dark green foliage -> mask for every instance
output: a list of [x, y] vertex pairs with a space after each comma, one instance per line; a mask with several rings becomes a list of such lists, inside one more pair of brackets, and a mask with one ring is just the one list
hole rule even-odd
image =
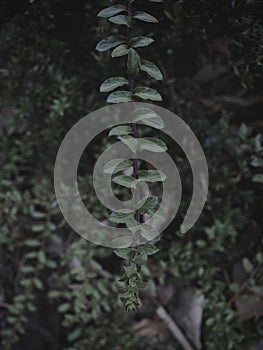
[[[56, 153], [64, 136], [73, 124], [91, 111], [105, 104], [105, 96], [97, 92], [102, 81], [111, 77], [125, 77], [128, 51], [126, 42], [102, 54], [96, 53], [94, 49], [101, 38], [116, 34], [118, 26], [96, 17], [98, 12], [109, 5], [108, 1], [66, 3], [56, 0], [48, 1], [20, 2], [12, 9], [12, 2], [5, 1], [1, 4], [0, 67], [1, 82], [0, 91], [0, 155], [1, 159], [0, 188], [0, 344], [0, 349], [66, 349], [70, 350], [103, 349], [137, 349], [155, 346], [153, 336], [146, 346], [139, 340], [133, 326], [138, 321], [125, 313], [117, 297], [122, 263], [128, 259], [135, 259], [143, 281], [149, 279], [151, 290], [162, 289], [169, 283], [178, 288], [182, 286], [194, 286], [205, 296], [203, 320], [201, 329], [203, 348], [210, 350], [254, 350], [263, 336], [263, 323], [258, 308], [244, 314], [236, 305], [239, 298], [262, 303], [262, 132], [262, 42], [263, 32], [259, 2], [255, 1], [188, 1], [138, 1], [138, 11], [149, 13], [159, 20], [159, 24], [134, 18], [139, 38], [150, 32], [156, 42], [144, 48], [136, 48], [140, 57], [140, 70], [138, 74], [138, 86], [151, 86], [163, 95], [164, 106], [181, 116], [195, 131], [205, 151], [209, 165], [210, 179], [210, 193], [204, 212], [191, 232], [182, 238], [177, 230], [187, 208], [192, 189], [191, 174], [186, 160], [176, 146], [164, 138], [170, 153], [178, 165], [184, 184], [184, 194], [179, 214], [175, 221], [164, 233], [157, 248], [150, 244], [140, 245], [137, 252], [121, 249], [114, 252], [88, 243], [74, 233], [64, 221], [56, 204], [53, 187], [53, 169]], [[113, 141], [104, 135], [103, 139], [84, 155], [79, 168], [79, 186], [85, 203], [99, 219], [105, 219], [107, 212], [99, 203], [91, 189], [94, 158]], [[162, 125], [159, 119], [149, 111], [144, 111], [143, 132], [139, 129], [139, 137], [156, 137]], [[245, 287], [241, 290], [232, 273], [237, 263], [245, 270]], [[143, 286], [132, 271], [129, 282], [135, 294]], [[146, 61], [151, 60], [160, 67], [165, 80], [159, 83], [160, 71]], [[177, 301], [176, 296], [165, 306], [171, 313]], [[118, 137], [130, 136], [129, 130], [114, 130]], [[169, 338], [165, 343], [160, 349], [173, 347]], [[141, 294], [140, 299], [144, 306], [150, 299]], [[132, 62], [137, 72], [139, 59]], [[146, 210], [153, 210], [154, 198]], [[126, 15], [123, 10], [110, 16]], [[141, 314], [141, 318], [150, 318], [149, 314]], [[126, 85], [121, 85], [120, 90], [126, 90]]]

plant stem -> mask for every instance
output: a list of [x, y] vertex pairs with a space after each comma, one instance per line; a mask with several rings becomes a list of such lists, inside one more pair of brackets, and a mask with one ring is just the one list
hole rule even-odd
[[[138, 157], [134, 157], [136, 158], [133, 158], [133, 176], [136, 180], [138, 178], [139, 162], [139, 161]], [[132, 74], [128, 74], [129, 88], [129, 90], [133, 93], [135, 86], [135, 80], [133, 75]], [[127, 10], [129, 23], [131, 23], [132, 17], [132, 7], [131, 2], [130, 0], [128, 1]], [[130, 25], [127, 30], [127, 38], [128, 46], [130, 49], [132, 34], [132, 29]], [[137, 138], [137, 127], [136, 123], [131, 123], [132, 129], [132, 134], [134, 138]], [[140, 215], [138, 211], [139, 210], [136, 210], [135, 214], [135, 218], [139, 223], [140, 221]], [[135, 190], [135, 203], [137, 203], [138, 199], [138, 191]]]

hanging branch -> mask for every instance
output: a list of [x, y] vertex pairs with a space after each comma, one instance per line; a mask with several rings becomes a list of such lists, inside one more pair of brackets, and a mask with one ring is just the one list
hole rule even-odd
[[[116, 4], [99, 11], [98, 16], [106, 19], [115, 25], [126, 28], [126, 35], [111, 35], [102, 40], [97, 44], [96, 49], [100, 52], [111, 50], [111, 58], [127, 56], [127, 77], [112, 77], [103, 82], [100, 87], [100, 92], [109, 92], [107, 103], [125, 103], [138, 100], [162, 101], [161, 95], [154, 89], [144, 86], [136, 86], [136, 79], [141, 71], [157, 81], [164, 79], [160, 70], [153, 62], [141, 58], [138, 51], [154, 42], [152, 38], [145, 36], [134, 36], [135, 22], [159, 23], [158, 19], [150, 14], [142, 11], [135, 11], [134, 4], [135, 0], [127, 0], [126, 5]], [[115, 127], [110, 131], [109, 136], [115, 136], [129, 147], [134, 154], [133, 160], [126, 160], [113, 167], [111, 161], [103, 169], [108, 173], [114, 174], [132, 166], [133, 170], [133, 176], [119, 175], [113, 178], [113, 182], [127, 188], [132, 188], [131, 184], [138, 179], [147, 182], [161, 182], [165, 180], [166, 175], [156, 170], [141, 170], [137, 150], [146, 150], [154, 152], [164, 152], [168, 149], [162, 141], [152, 138], [138, 138], [137, 125], [138, 120], [151, 127], [159, 129], [163, 128], [163, 121], [153, 110], [146, 108], [134, 113], [131, 125], [123, 125]], [[124, 286], [120, 290], [121, 298], [127, 311], [134, 312], [139, 304], [138, 292], [147, 285], [142, 279], [140, 272], [141, 266], [146, 263], [148, 256], [158, 252], [158, 248], [151, 243], [141, 244], [136, 247], [136, 240], [127, 248], [115, 249], [115, 254], [127, 261], [123, 274], [120, 279]], [[114, 211], [108, 219], [118, 224], [125, 224], [134, 234], [134, 228], [140, 224], [140, 235], [149, 242], [158, 236], [158, 232], [149, 225], [143, 223], [141, 219], [144, 214], [154, 215], [159, 208], [157, 197], [148, 197], [141, 206], [132, 213], [122, 210]], [[135, 202], [138, 202], [136, 187], [135, 190]], [[148, 0], [154, 2], [163, 2], [159, 0]], [[129, 90], [123, 90], [123, 86], [127, 86]], [[113, 91], [121, 87], [121, 90]]]

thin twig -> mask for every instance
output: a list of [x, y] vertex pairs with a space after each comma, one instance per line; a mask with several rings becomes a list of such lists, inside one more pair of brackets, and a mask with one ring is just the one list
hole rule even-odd
[[[138, 180], [139, 160], [136, 153], [136, 157], [132, 158], [133, 168], [133, 177]], [[134, 93], [135, 85], [135, 78], [133, 74], [129, 73], [128, 74], [129, 89], [132, 94]], [[131, 23], [133, 12], [132, 5], [132, 1], [130, 0], [129, 0], [127, 6], [127, 11], [129, 20]], [[132, 32], [132, 28], [130, 25], [127, 30], [127, 37], [128, 47], [131, 48]], [[136, 138], [138, 137], [137, 130], [137, 124], [134, 122], [131, 123], [132, 131], [132, 135], [135, 139]], [[136, 210], [135, 213], [135, 220], [139, 222], [140, 222], [140, 215], [138, 210]], [[138, 198], [138, 192], [136, 188], [134, 194], [135, 203], [137, 206]], [[137, 250], [136, 245], [136, 241], [134, 238], [133, 247], [137, 252]]]
[[156, 313], [161, 320], [163, 321], [174, 337], [182, 347], [185, 350], [194, 350], [194, 349], [190, 344], [175, 322], [164, 308], [165, 307], [159, 306], [156, 311]]
[[252, 270], [252, 271], [248, 277], [241, 285], [237, 291], [231, 298], [227, 303], [228, 306], [232, 304], [232, 303], [236, 301], [236, 300], [240, 295], [246, 288], [250, 280], [255, 276], [258, 271], [260, 266], [261, 266], [261, 262], [260, 265]]

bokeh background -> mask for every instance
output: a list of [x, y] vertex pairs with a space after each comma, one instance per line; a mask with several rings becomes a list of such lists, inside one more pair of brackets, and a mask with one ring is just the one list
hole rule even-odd
[[[160, 66], [165, 80], [157, 85], [164, 98], [161, 105], [176, 113], [189, 124], [199, 138], [207, 157], [210, 175], [209, 197], [202, 215], [196, 225], [182, 238], [178, 231], [191, 197], [192, 185], [191, 173], [185, 157], [174, 144], [169, 143], [169, 151], [176, 161], [184, 182], [184, 194], [179, 213], [157, 244], [160, 252], [150, 258], [142, 273], [150, 285], [141, 295], [141, 305], [137, 314], [129, 315], [122, 308], [117, 291], [122, 262], [110, 249], [97, 246], [82, 239], [65, 223], [57, 205], [53, 185], [53, 170], [57, 150], [63, 138], [74, 123], [92, 111], [105, 105], [105, 95], [98, 93], [98, 87], [103, 80], [125, 69], [123, 61], [112, 61], [108, 53], [100, 54], [95, 52], [96, 43], [114, 29], [104, 20], [95, 15], [110, 2], [102, 0], [96, 1], [41, 0], [29, 1], [2, 0], [0, 6], [0, 148], [1, 152], [0, 189], [0, 333], [1, 349], [27, 350], [58, 349], [76, 350], [103, 349], [182, 349], [173, 335], [155, 313], [158, 305], [163, 305], [195, 349], [220, 350], [236, 349], [241, 350], [263, 349], [262, 225], [263, 161], [262, 135], [263, 79], [263, 41], [262, 2], [254, 0], [181, 1], [165, 0], [162, 4], [137, 0], [138, 8], [154, 14], [161, 22], [157, 25], [138, 25], [138, 33], [153, 33], [156, 43], [147, 49], [147, 55]], [[108, 139], [103, 137], [86, 150], [79, 169], [79, 185], [86, 205], [93, 209], [94, 215], [103, 219], [108, 211], [101, 206], [92, 190], [92, 167], [97, 156], [107, 147]]]

